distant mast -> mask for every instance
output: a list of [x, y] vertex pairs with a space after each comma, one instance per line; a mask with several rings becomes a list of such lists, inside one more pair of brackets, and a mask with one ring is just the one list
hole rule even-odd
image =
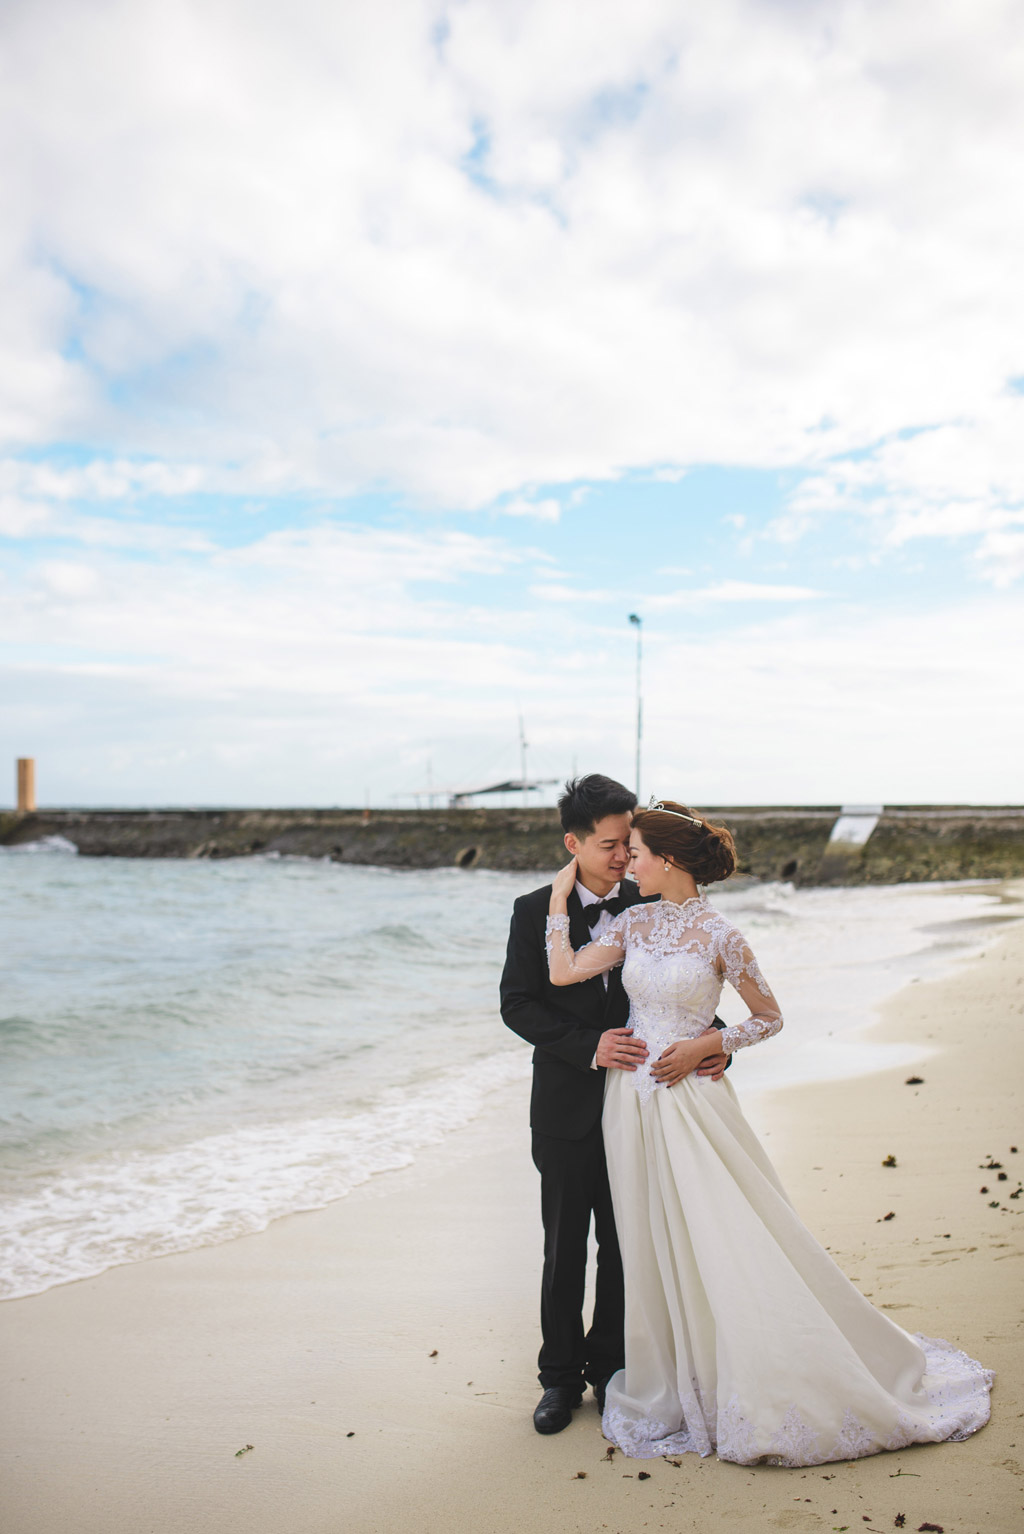
[[17, 758], [17, 808], [19, 814], [35, 813], [36, 807], [35, 772], [35, 760], [31, 758]]
[[636, 762], [635, 766], [636, 794], [639, 803], [641, 792], [641, 757], [642, 721], [642, 616], [631, 612], [628, 617], [628, 621], [636, 630]]
[[523, 716], [519, 713], [519, 722], [522, 795], [522, 801], [525, 808], [529, 803], [528, 795], [529, 791], [527, 780], [527, 742], [525, 736]]

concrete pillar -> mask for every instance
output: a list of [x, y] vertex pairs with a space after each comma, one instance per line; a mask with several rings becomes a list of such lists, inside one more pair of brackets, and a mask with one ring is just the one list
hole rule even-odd
[[31, 758], [17, 758], [17, 803], [18, 813], [22, 814], [33, 813], [36, 809], [35, 778], [35, 761]]

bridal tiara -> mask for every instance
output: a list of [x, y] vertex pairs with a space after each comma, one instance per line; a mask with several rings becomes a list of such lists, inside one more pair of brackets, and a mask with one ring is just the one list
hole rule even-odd
[[658, 800], [652, 795], [646, 807], [647, 812], [654, 811], [671, 815], [685, 820], [695, 825], [702, 826], [704, 822], [692, 816], [668, 809], [663, 802]]

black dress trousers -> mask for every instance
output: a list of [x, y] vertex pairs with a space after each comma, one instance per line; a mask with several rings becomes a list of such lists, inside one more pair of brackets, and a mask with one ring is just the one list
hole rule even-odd
[[[600, 1122], [581, 1139], [566, 1141], [533, 1131], [533, 1160], [541, 1176], [541, 1202], [544, 1233], [544, 1259], [541, 1300], [542, 1345], [538, 1360], [541, 1387], [599, 1384], [623, 1366], [623, 1272], [613, 1216]], [[592, 1216], [598, 1251], [595, 1301], [590, 1329], [584, 1332], [583, 1311], [588, 1239]]]

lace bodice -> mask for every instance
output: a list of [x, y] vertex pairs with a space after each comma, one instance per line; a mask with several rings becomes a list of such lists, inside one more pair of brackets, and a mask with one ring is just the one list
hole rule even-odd
[[631, 906], [617, 916], [598, 939], [575, 953], [569, 942], [567, 915], [548, 916], [547, 940], [550, 974], [556, 985], [585, 980], [623, 963], [623, 983], [630, 1000], [630, 1025], [648, 1047], [648, 1062], [634, 1073], [633, 1080], [642, 1097], [648, 1097], [656, 1085], [648, 1069], [668, 1045], [680, 1039], [696, 1037], [712, 1025], [724, 981], [728, 980], [751, 1010], [749, 1018], [723, 1030], [720, 1047], [727, 1055], [776, 1034], [782, 1027], [782, 1016], [753, 954], [739, 930], [701, 896], [680, 904], [665, 901]]

